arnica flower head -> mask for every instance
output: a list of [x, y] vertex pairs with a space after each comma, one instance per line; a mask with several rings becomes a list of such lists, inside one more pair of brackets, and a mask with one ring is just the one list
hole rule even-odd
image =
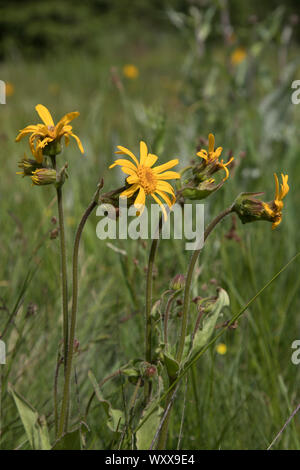
[[126, 78], [130, 79], [134, 79], [138, 78], [139, 74], [139, 70], [138, 69], [135, 65], [131, 64], [126, 64], [123, 68], [123, 73]]
[[[176, 199], [173, 187], [165, 180], [177, 179], [180, 178], [180, 174], [174, 171], [166, 171], [178, 164], [178, 159], [173, 159], [166, 163], [153, 168], [158, 158], [156, 155], [149, 153], [146, 143], [142, 141], [140, 143], [140, 160], [127, 148], [120, 146], [116, 147], [119, 149], [115, 153], [129, 156], [132, 161], [125, 159], [117, 159], [109, 168], [111, 169], [117, 165], [121, 166], [122, 171], [129, 176], [125, 179], [129, 187], [120, 194], [120, 197], [131, 198], [138, 190], [134, 205], [141, 213], [146, 202], [146, 196], [151, 195], [155, 201], [161, 206], [165, 219], [167, 216], [162, 199], [170, 208], [174, 204]], [[172, 199], [167, 195], [171, 195]]]
[[238, 196], [233, 206], [233, 211], [237, 213], [242, 222], [245, 223], [261, 220], [266, 220], [272, 222], [272, 229], [275, 229], [281, 222], [282, 218], [283, 200], [289, 191], [288, 179], [288, 175], [281, 174], [282, 182], [280, 185], [276, 174], [274, 174], [275, 182], [275, 199], [266, 203], [256, 198], [264, 193], [243, 193]]
[[247, 54], [246, 50], [242, 47], [237, 47], [232, 53], [230, 58], [232, 65], [238, 65], [244, 61], [247, 56]]
[[[224, 163], [223, 159], [219, 161], [223, 148], [219, 147], [215, 149], [215, 140], [214, 136], [211, 132], [208, 137], [208, 151], [202, 148], [196, 155], [202, 158], [202, 162], [203, 172], [203, 180], [222, 168], [225, 172], [224, 182], [229, 176], [229, 171], [227, 167], [231, 164], [235, 157], [231, 157], [227, 163]], [[200, 176], [202, 168], [200, 166], [199, 171]]]
[[83, 147], [79, 138], [72, 131], [72, 126], [68, 124], [79, 115], [79, 112], [71, 112], [67, 114], [55, 125], [52, 117], [49, 111], [45, 106], [38, 104], [35, 108], [40, 117], [43, 122], [43, 124], [30, 125], [21, 130], [16, 139], [17, 143], [24, 137], [30, 134], [29, 142], [32, 153], [38, 163], [42, 163], [43, 159], [43, 155], [57, 155], [61, 150], [60, 142], [62, 137], [65, 136], [65, 144], [68, 145], [71, 136], [75, 139], [81, 152], [84, 153]]

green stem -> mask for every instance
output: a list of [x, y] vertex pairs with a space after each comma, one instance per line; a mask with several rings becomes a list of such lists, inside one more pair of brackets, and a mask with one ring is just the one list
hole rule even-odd
[[171, 295], [167, 302], [166, 308], [164, 316], [164, 343], [167, 350], [168, 347], [168, 326], [169, 316], [172, 304], [174, 300], [181, 292], [181, 290], [179, 291], [177, 291]]
[[[187, 328], [188, 321], [188, 317], [190, 302], [190, 294], [192, 281], [194, 270], [197, 260], [202, 248], [194, 251], [191, 258], [188, 269], [185, 283], [183, 307], [183, 311], [181, 329], [178, 351], [177, 352], [176, 359], [180, 365], [182, 358]], [[166, 402], [165, 410], [169, 407], [168, 413], [160, 432], [157, 448], [159, 450], [165, 449], [167, 439], [168, 429], [169, 420], [173, 405], [169, 406], [172, 395], [171, 390], [167, 397]], [[216, 217], [212, 221], [205, 230], [204, 235], [204, 242], [215, 227], [218, 223], [232, 211], [232, 206], [223, 211]], [[170, 387], [172, 386], [172, 382], [170, 380]]]
[[59, 352], [58, 354], [57, 361], [56, 365], [54, 381], [54, 413], [55, 431], [55, 435], [57, 435], [58, 429], [58, 381], [59, 372], [60, 366], [63, 362], [63, 360]]
[[[160, 217], [158, 229], [158, 238], [153, 239], [151, 245], [149, 257], [148, 262], [147, 272], [146, 287], [146, 318], [145, 341], [145, 361], [151, 364], [152, 356], [152, 325], [151, 318], [152, 296], [153, 272], [154, 263], [162, 226], [162, 217]], [[146, 404], [150, 401], [151, 395], [151, 382], [147, 381], [144, 388], [145, 396], [145, 400]]]
[[[64, 362], [64, 370], [66, 374], [66, 367], [68, 352], [68, 333], [69, 329], [68, 324], [68, 291], [67, 272], [66, 249], [64, 221], [63, 203], [62, 196], [62, 186], [57, 186], [56, 188], [58, 209], [60, 240], [60, 247], [61, 269], [62, 295], [63, 324], [63, 340]], [[57, 171], [56, 159], [56, 155], [50, 157], [51, 159], [53, 168]]]
[[[190, 294], [192, 281], [194, 270], [197, 260], [202, 248], [194, 251], [191, 258], [187, 273], [184, 292], [183, 311], [181, 329], [178, 351], [177, 350], [176, 360], [180, 363], [182, 358], [184, 347], [185, 340], [188, 321], [188, 317], [190, 302]], [[225, 217], [232, 212], [232, 207], [230, 206], [213, 219], [206, 229], [204, 233], [204, 243], [209, 235], [218, 223]]]
[[63, 188], [59, 187], [56, 189], [57, 193], [58, 212], [59, 218], [60, 247], [61, 255], [61, 269], [62, 291], [63, 322], [64, 362], [64, 370], [66, 374], [66, 367], [68, 355], [68, 333], [69, 329], [68, 324], [68, 290], [67, 273], [66, 250], [65, 236], [64, 223], [64, 217], [62, 195], [62, 189]]
[[59, 426], [58, 437], [61, 437], [64, 431], [67, 432], [68, 426], [69, 405], [70, 383], [72, 368], [72, 361], [73, 357], [76, 323], [78, 296], [78, 257], [80, 241], [83, 229], [89, 216], [97, 205], [98, 201], [99, 192], [103, 185], [103, 180], [99, 184], [96, 192], [91, 202], [83, 215], [76, 232], [73, 254], [73, 282], [72, 303], [72, 307], [70, 327], [69, 348], [69, 353], [67, 359], [62, 405]]

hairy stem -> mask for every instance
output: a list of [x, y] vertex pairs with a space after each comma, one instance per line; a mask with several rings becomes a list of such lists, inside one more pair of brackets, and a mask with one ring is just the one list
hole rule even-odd
[[[146, 291], [146, 307], [145, 344], [145, 358], [146, 362], [151, 363], [152, 357], [152, 325], [151, 318], [152, 296], [153, 272], [154, 263], [162, 226], [162, 217], [160, 217], [158, 229], [158, 234], [157, 238], [153, 239], [151, 245], [147, 268]], [[150, 401], [151, 395], [151, 382], [147, 381], [144, 386], [145, 400], [146, 404]]]
[[64, 217], [62, 195], [62, 189], [63, 188], [59, 187], [56, 189], [57, 193], [58, 212], [59, 218], [59, 224], [61, 259], [61, 270], [62, 292], [63, 323], [63, 327], [64, 361], [64, 369], [66, 374], [66, 367], [68, 355], [68, 304], [68, 289], [67, 272], [66, 249], [65, 238], [64, 221]]
[[[57, 199], [59, 226], [60, 249], [61, 267], [62, 298], [63, 322], [63, 334], [64, 370], [66, 374], [66, 367], [68, 352], [68, 333], [69, 329], [68, 322], [68, 289], [67, 272], [66, 249], [65, 235], [64, 222], [64, 216], [62, 194], [62, 186], [56, 186]], [[56, 159], [55, 155], [51, 157], [53, 169], [57, 170]]]
[[73, 358], [76, 323], [77, 312], [78, 294], [78, 256], [81, 237], [83, 229], [88, 218], [97, 205], [100, 190], [103, 186], [103, 179], [99, 184], [91, 202], [83, 215], [76, 232], [73, 253], [73, 281], [72, 304], [72, 308], [70, 326], [69, 348], [67, 360], [62, 405], [59, 426], [58, 436], [61, 437], [64, 431], [67, 432], [68, 428], [69, 402], [70, 388], [70, 381], [72, 369], [72, 362]]
[[54, 413], [55, 431], [55, 435], [57, 435], [58, 431], [58, 382], [59, 370], [61, 365], [63, 362], [63, 358], [62, 358], [60, 353], [58, 353], [57, 361], [55, 370], [54, 383]]

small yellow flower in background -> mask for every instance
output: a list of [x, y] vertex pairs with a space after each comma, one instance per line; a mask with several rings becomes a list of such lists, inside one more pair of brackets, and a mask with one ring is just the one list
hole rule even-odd
[[229, 161], [226, 163], [224, 163], [223, 159], [219, 162], [219, 158], [222, 152], [223, 148], [219, 146], [215, 151], [215, 140], [214, 136], [211, 132], [208, 137], [209, 141], [208, 148], [208, 153], [206, 149], [202, 149], [196, 154], [205, 161], [205, 165], [213, 164], [216, 168], [214, 169], [215, 171], [219, 169], [224, 169], [225, 173], [224, 181], [228, 179], [229, 175], [229, 171], [227, 167], [234, 159], [234, 157], [231, 157]]
[[71, 227], [75, 225], [76, 223], [76, 218], [72, 216], [68, 216], [66, 220], [68, 226], [72, 226]]
[[[21, 130], [16, 139], [17, 143], [24, 137], [30, 134], [29, 141], [30, 147], [33, 155], [39, 164], [43, 161], [43, 153], [47, 154], [47, 151], [52, 149], [47, 148], [51, 144], [55, 144], [59, 145], [62, 137], [65, 136], [65, 144], [68, 145], [69, 143], [70, 136], [75, 139], [81, 152], [84, 153], [83, 147], [79, 138], [72, 131], [72, 126], [68, 124], [75, 118], [79, 116], [79, 112], [73, 112], [66, 114], [55, 126], [52, 117], [49, 111], [45, 106], [38, 104], [35, 108], [44, 124], [30, 125]], [[55, 150], [54, 154], [60, 153], [58, 146]]]
[[126, 78], [130, 79], [134, 79], [138, 78], [139, 74], [139, 70], [138, 69], [135, 65], [131, 64], [126, 64], [123, 68], [123, 73]]
[[288, 179], [288, 175], [281, 174], [282, 182], [279, 189], [279, 183], [278, 179], [277, 174], [274, 173], [275, 183], [275, 199], [270, 203], [264, 203], [264, 208], [269, 216], [273, 219], [272, 229], [275, 229], [281, 222], [282, 218], [283, 200], [289, 191]]
[[[165, 218], [168, 217], [161, 198], [170, 208], [174, 204], [176, 199], [173, 187], [165, 180], [177, 179], [180, 178], [180, 174], [174, 171], [166, 171], [178, 164], [178, 159], [174, 159], [162, 165], [152, 168], [158, 158], [156, 155], [149, 153], [146, 143], [142, 141], [140, 143], [140, 162], [131, 151], [124, 147], [118, 146], [118, 151], [114, 152], [117, 154], [128, 155], [133, 161], [125, 159], [117, 159], [109, 168], [111, 169], [117, 165], [121, 166], [122, 171], [126, 174], [129, 175], [126, 180], [130, 187], [121, 193], [120, 197], [130, 198], [138, 191], [139, 191], [134, 203], [134, 206], [138, 209], [144, 208], [146, 196], [151, 195], [156, 202], [161, 206]], [[172, 195], [172, 201], [169, 197], [168, 194]]]
[[6, 96], [9, 97], [13, 95], [15, 89], [13, 84], [9, 82], [6, 82], [5, 85], [6, 92]]
[[225, 355], [227, 352], [227, 348], [226, 344], [222, 343], [219, 343], [216, 348], [217, 353], [221, 355]]
[[232, 53], [230, 58], [232, 65], [238, 65], [244, 61], [247, 56], [247, 54], [246, 50], [242, 47], [237, 47]]

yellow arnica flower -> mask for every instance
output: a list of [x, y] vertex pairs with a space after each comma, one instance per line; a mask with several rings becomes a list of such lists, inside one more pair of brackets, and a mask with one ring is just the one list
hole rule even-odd
[[214, 164], [219, 168], [221, 168], [225, 170], [225, 174], [224, 181], [228, 179], [229, 175], [229, 171], [227, 167], [234, 159], [234, 157], [231, 157], [229, 161], [226, 163], [224, 163], [223, 159], [219, 162], [219, 158], [222, 152], [223, 148], [219, 146], [215, 151], [215, 140], [214, 136], [211, 132], [208, 137], [209, 142], [208, 147], [208, 153], [206, 149], [202, 149], [196, 154], [205, 161], [206, 165], [213, 164]]
[[231, 62], [233, 65], [237, 65], [244, 61], [247, 55], [247, 54], [246, 50], [242, 47], [237, 47], [232, 53], [230, 58]]
[[135, 65], [131, 64], [128, 64], [123, 67], [123, 73], [125, 77], [130, 79], [134, 79], [138, 78], [139, 74], [139, 70], [138, 69]]
[[29, 138], [29, 142], [31, 150], [38, 163], [41, 163], [43, 159], [43, 149], [45, 152], [45, 147], [53, 142], [60, 143], [61, 138], [65, 136], [65, 144], [68, 145], [70, 136], [75, 139], [81, 152], [84, 153], [84, 150], [80, 140], [72, 131], [72, 126], [68, 124], [75, 118], [79, 116], [79, 112], [71, 112], [67, 114], [55, 125], [49, 111], [45, 106], [38, 104], [35, 108], [44, 124], [30, 125], [21, 130], [20, 131], [16, 139], [17, 142], [27, 135], [31, 134]]
[[[118, 159], [108, 168], [112, 168], [117, 165], [121, 166], [122, 171], [126, 174], [129, 175], [126, 180], [130, 187], [121, 193], [120, 197], [130, 198], [138, 191], [134, 204], [141, 212], [145, 204], [146, 196], [151, 195], [156, 202], [161, 206], [165, 219], [167, 216], [162, 200], [170, 207], [174, 204], [176, 199], [174, 191], [172, 187], [166, 180], [176, 179], [180, 178], [180, 174], [174, 171], [166, 171], [178, 164], [178, 159], [173, 159], [166, 163], [153, 168], [158, 158], [155, 154], [148, 153], [146, 142], [140, 141], [140, 159], [139, 161], [133, 153], [125, 147], [119, 146], [115, 153], [129, 156], [133, 160], [122, 159]], [[172, 197], [172, 201], [168, 195], [169, 193]]]
[[281, 174], [282, 182], [279, 188], [279, 183], [278, 179], [277, 174], [274, 173], [275, 183], [275, 199], [270, 203], [263, 203], [264, 208], [267, 213], [273, 220], [272, 229], [275, 229], [281, 222], [282, 218], [283, 200], [289, 191], [288, 179], [288, 175]]
[[221, 343], [217, 345], [216, 349], [217, 353], [221, 355], [225, 355], [227, 352], [227, 348], [226, 344], [222, 343]]

